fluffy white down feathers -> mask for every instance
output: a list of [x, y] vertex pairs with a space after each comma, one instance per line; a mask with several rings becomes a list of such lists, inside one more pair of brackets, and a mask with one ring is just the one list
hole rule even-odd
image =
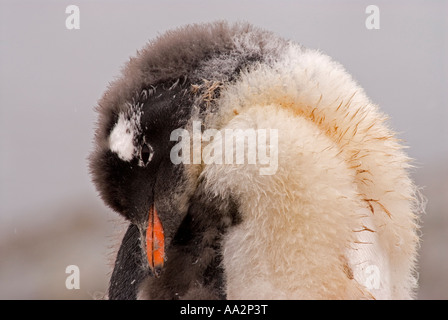
[[224, 239], [223, 254], [228, 298], [293, 299], [408, 299], [413, 297], [416, 286], [415, 264], [419, 239], [417, 234], [418, 228], [416, 189], [408, 175], [409, 161], [393, 133], [387, 126], [383, 115], [342, 67], [324, 54], [290, 43], [280, 58], [270, 63], [264, 63], [244, 72], [236, 82], [225, 87], [218, 102], [220, 115], [214, 125], [222, 130], [228, 128], [277, 128], [279, 136], [277, 174], [263, 177], [253, 166], [207, 165], [202, 172], [212, 193], [226, 198], [229, 191], [233, 196], [244, 195], [241, 210], [243, 223], [232, 228]]

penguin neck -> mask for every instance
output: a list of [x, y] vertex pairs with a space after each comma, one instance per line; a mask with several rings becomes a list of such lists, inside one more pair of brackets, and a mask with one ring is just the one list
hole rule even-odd
[[239, 222], [237, 205], [232, 201], [221, 202], [201, 195], [196, 195], [192, 199], [188, 212], [177, 232], [167, 252], [167, 257], [164, 270], [160, 278], [148, 277], [142, 289], [144, 299], [226, 299], [224, 270], [222, 266], [222, 240], [229, 227]]

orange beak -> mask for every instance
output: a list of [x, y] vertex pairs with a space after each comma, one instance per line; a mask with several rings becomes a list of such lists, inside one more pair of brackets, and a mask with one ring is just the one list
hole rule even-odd
[[148, 226], [146, 234], [146, 250], [148, 262], [151, 269], [155, 277], [159, 277], [164, 263], [164, 233], [162, 225], [155, 208], [154, 203], [149, 210], [149, 215]]

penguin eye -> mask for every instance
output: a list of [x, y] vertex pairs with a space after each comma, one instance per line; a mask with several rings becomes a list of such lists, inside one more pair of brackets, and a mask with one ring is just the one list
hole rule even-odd
[[151, 160], [153, 156], [153, 150], [151, 146], [149, 144], [145, 143], [144, 143], [141, 148], [140, 157], [140, 161], [141, 165], [146, 166]]

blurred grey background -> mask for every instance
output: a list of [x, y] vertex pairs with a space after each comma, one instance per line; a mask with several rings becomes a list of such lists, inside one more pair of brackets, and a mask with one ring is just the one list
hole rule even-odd
[[[409, 147], [408, 152], [415, 160], [414, 178], [428, 200], [427, 212], [422, 218], [422, 245], [420, 251], [419, 299], [448, 299], [448, 18], [448, 1], [262, 1], [258, 0], [194, 1], [175, 0], [159, 1], [0, 1], [0, 299], [89, 299], [101, 297], [105, 290], [110, 270], [108, 254], [122, 226], [114, 222], [118, 216], [101, 202], [90, 180], [86, 160], [91, 150], [96, 116], [93, 108], [111, 80], [118, 75], [122, 64], [149, 40], [169, 29], [189, 23], [213, 21], [219, 19], [250, 22], [309, 47], [319, 49], [343, 64], [370, 96], [390, 117], [390, 124]], [[365, 27], [366, 7], [372, 3], [380, 8], [380, 30], [369, 30]], [[68, 30], [65, 25], [67, 5], [76, 4], [80, 10], [80, 30]], [[80, 268], [80, 290], [66, 290], [66, 267], [73, 264]]]

